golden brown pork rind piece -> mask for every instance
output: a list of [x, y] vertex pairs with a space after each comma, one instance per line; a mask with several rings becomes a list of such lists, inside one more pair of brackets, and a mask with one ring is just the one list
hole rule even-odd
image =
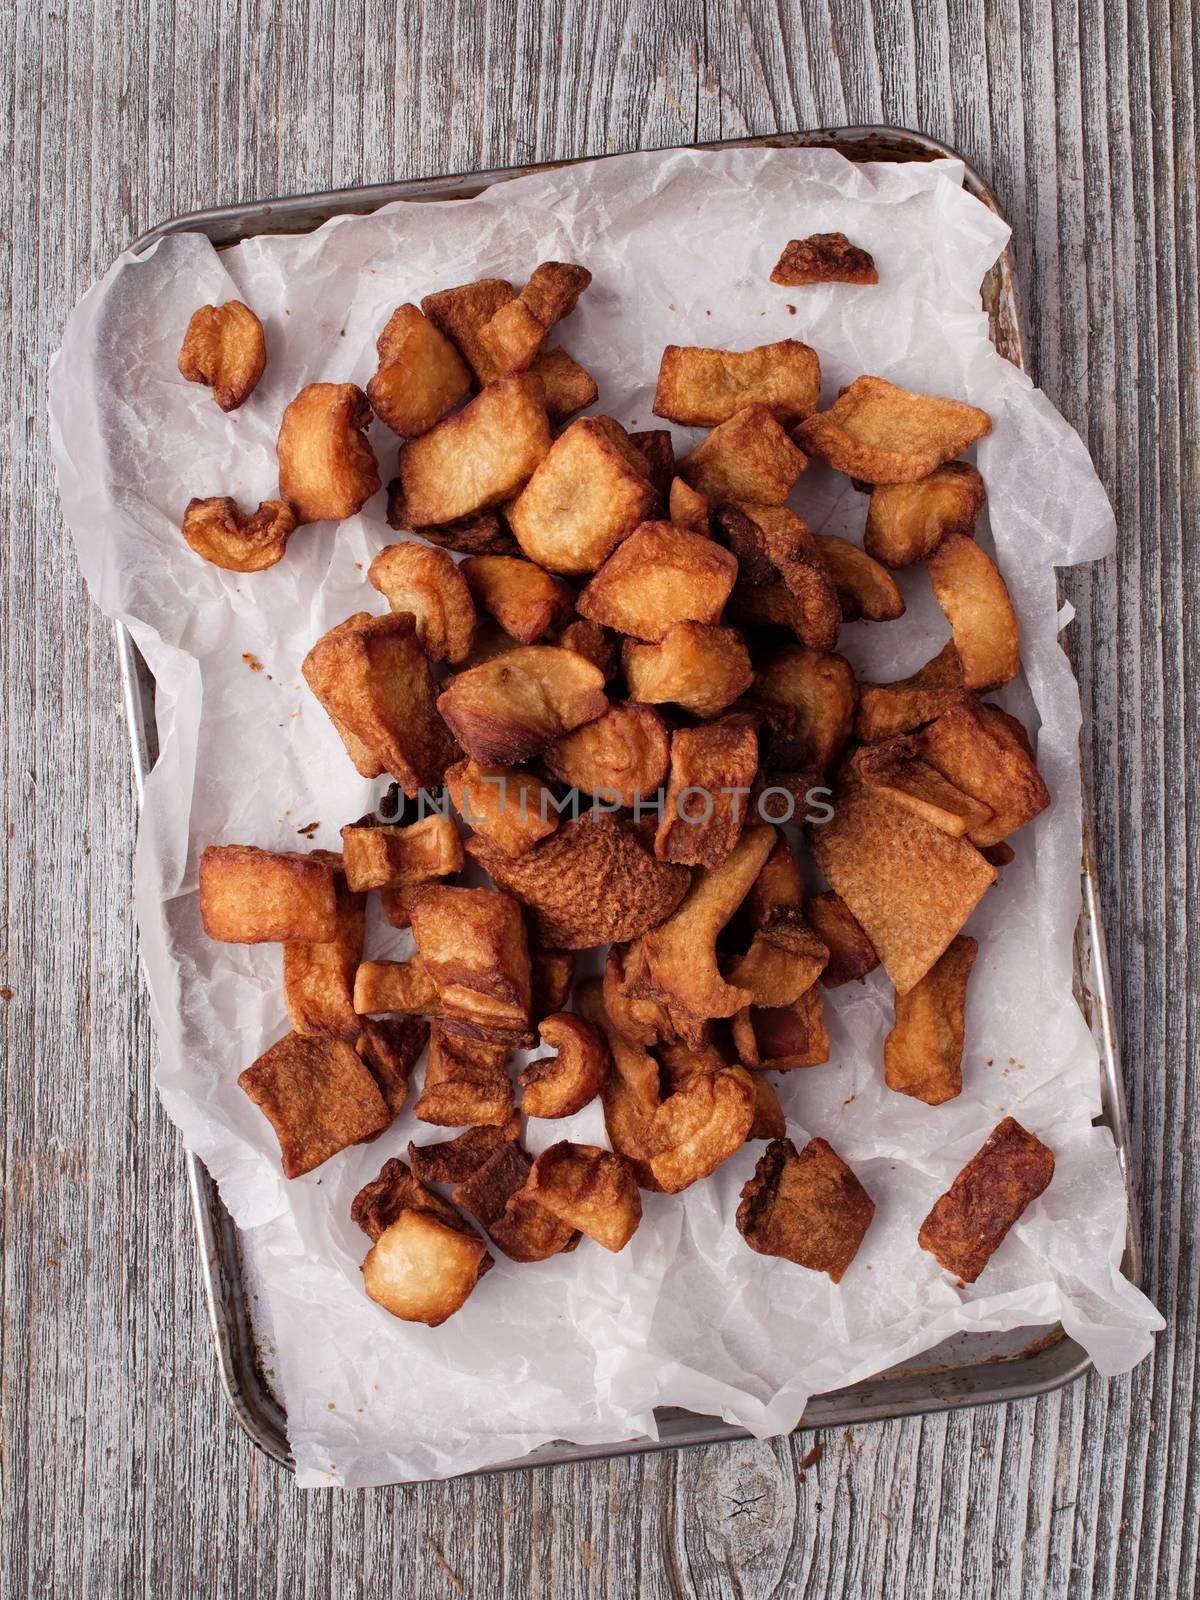
[[600, 1092], [611, 1068], [611, 1056], [603, 1034], [591, 1023], [571, 1013], [561, 1012], [545, 1018], [537, 1028], [542, 1042], [557, 1052], [554, 1057], [533, 1061], [519, 1075], [518, 1080], [524, 1090], [520, 1111], [527, 1117], [554, 1119], [575, 1115]]
[[560, 950], [531, 950], [532, 1020], [535, 1026], [553, 1014], [564, 1010], [574, 981], [576, 958], [572, 952]]
[[687, 426], [716, 427], [750, 404], [762, 404], [783, 423], [795, 423], [814, 412], [820, 401], [820, 363], [816, 352], [800, 341], [789, 339], [739, 352], [700, 347], [666, 346], [662, 356], [653, 407], [654, 414]]
[[829, 769], [842, 753], [853, 731], [859, 689], [851, 667], [842, 656], [793, 644], [771, 654], [759, 667], [747, 705], [763, 713], [772, 765], [786, 770], [811, 767], [821, 771]]
[[417, 635], [415, 619], [408, 613], [393, 613], [379, 618], [361, 611], [330, 630], [318, 640], [303, 661], [302, 670], [308, 686], [327, 711], [361, 776], [375, 778], [388, 771], [409, 795], [437, 787], [456, 752], [453, 739], [438, 713], [430, 667]]
[[351, 1044], [344, 1040], [291, 1033], [278, 1041], [238, 1076], [238, 1084], [271, 1122], [279, 1141], [284, 1176], [290, 1179], [306, 1174], [349, 1145], [374, 1137], [389, 1125], [393, 1117], [374, 1078]]
[[469, 557], [458, 568], [477, 606], [493, 617], [508, 634], [523, 644], [532, 645], [546, 635], [556, 633], [573, 613], [574, 601], [564, 585], [534, 563], [514, 556], [481, 555]]
[[277, 439], [280, 497], [292, 507], [298, 524], [343, 520], [356, 514], [381, 485], [375, 457], [365, 433], [373, 415], [366, 395], [354, 384], [313, 383], [304, 387], [285, 409]]
[[568, 734], [548, 747], [542, 758], [549, 774], [570, 788], [590, 795], [606, 797], [626, 808], [635, 805], [639, 798], [646, 802], [657, 793], [666, 776], [671, 750], [671, 738], [660, 715], [650, 706], [630, 703], [611, 706], [603, 716]]
[[732, 1033], [739, 1060], [747, 1067], [783, 1071], [806, 1069], [823, 1064], [829, 1060], [830, 1041], [824, 1018], [820, 987], [814, 984], [789, 1004], [776, 1007], [749, 1006], [733, 1018]]
[[555, 831], [560, 817], [549, 801], [553, 798], [539, 779], [516, 768], [493, 764], [483, 764], [467, 759], [446, 770], [446, 784], [453, 802], [466, 824], [507, 856], [521, 855], [539, 841]]
[[480, 763], [517, 764], [532, 758], [564, 734], [603, 715], [608, 708], [602, 672], [580, 654], [554, 645], [522, 646], [478, 666], [471, 667], [449, 680], [438, 698], [437, 709], [467, 754]]
[[460, 837], [451, 819], [431, 814], [409, 825], [385, 825], [373, 821], [345, 826], [341, 831], [344, 864], [347, 880], [353, 889], [362, 892], [424, 882], [432, 878], [448, 876], [461, 869], [464, 860]]
[[641, 1200], [636, 1179], [628, 1162], [616, 1153], [588, 1145], [562, 1141], [546, 1149], [534, 1163], [526, 1190], [535, 1202], [614, 1253], [626, 1246], [641, 1221]]
[[875, 742], [899, 733], [908, 732], [935, 718], [967, 698], [957, 653], [951, 639], [940, 653], [909, 678], [891, 683], [860, 685], [855, 727], [856, 736], [865, 742]]
[[829, 650], [836, 641], [842, 618], [842, 608], [833, 577], [805, 521], [783, 506], [760, 506], [744, 502], [720, 506], [716, 519], [722, 535], [739, 562], [738, 582], [729, 606], [729, 615], [739, 620], [789, 627], [801, 642], [815, 649]]
[[480, 1236], [452, 1225], [425, 1209], [405, 1209], [379, 1238], [361, 1264], [365, 1294], [397, 1318], [436, 1327], [461, 1308], [492, 1261]]
[[885, 1082], [892, 1089], [934, 1106], [961, 1094], [965, 1004], [968, 981], [979, 948], [973, 937], [957, 936], [925, 976], [905, 994], [895, 997], [895, 1024], [884, 1043]]
[[758, 738], [751, 718], [735, 714], [693, 729], [677, 729], [671, 740], [669, 778], [660, 822], [655, 837], [655, 854], [662, 860], [715, 868], [731, 853], [741, 836], [748, 813], [750, 792], [759, 766]]
[[787, 836], [780, 833], [740, 908], [738, 921], [753, 932], [762, 928], [778, 908], [801, 908], [805, 898], [804, 881]]
[[609, 815], [587, 812], [563, 825], [557, 833], [516, 859], [505, 856], [487, 840], [477, 836], [468, 841], [467, 850], [502, 888], [516, 896], [528, 910], [532, 934], [542, 945], [571, 951], [633, 939], [669, 916], [687, 891], [690, 875], [685, 867], [656, 861], [633, 828]]
[[531, 1004], [531, 965], [520, 906], [506, 894], [493, 890], [455, 887], [432, 884], [412, 902], [412, 933], [423, 965], [437, 988], [443, 1022], [457, 1025], [461, 1032], [484, 1038], [510, 1037], [515, 1044], [529, 1036]]
[[593, 377], [563, 349], [558, 347], [549, 350], [541, 349], [535, 357], [529, 370], [540, 378], [544, 386], [546, 411], [552, 425], [559, 425], [594, 403], [598, 397], [598, 387]]
[[809, 455], [850, 476], [871, 484], [912, 482], [925, 477], [991, 431], [989, 414], [961, 401], [913, 393], [878, 377], [864, 374], [843, 390], [832, 407], [805, 420], [795, 430], [796, 441]]
[[755, 1090], [755, 1104], [754, 1115], [746, 1142], [782, 1139], [786, 1136], [786, 1119], [776, 1091], [764, 1072], [754, 1071], [748, 1073]]
[[390, 527], [398, 531], [408, 531], [436, 546], [466, 554], [514, 554], [519, 548], [497, 512], [486, 510], [443, 524], [414, 526], [405, 501], [401, 481], [397, 477], [388, 483], [386, 519]]
[[752, 684], [754, 675], [746, 645], [736, 629], [682, 621], [672, 626], [659, 644], [626, 639], [622, 645], [622, 663], [631, 700], [651, 704], [673, 703], [698, 718], [715, 718], [728, 708]]
[[398, 451], [398, 470], [404, 517], [412, 527], [454, 522], [506, 502], [522, 488], [551, 448], [550, 432], [541, 381], [530, 373], [496, 380], [460, 410], [418, 438], [408, 440]]
[[661, 1103], [661, 1073], [658, 1061], [617, 1027], [603, 1000], [602, 987], [591, 979], [579, 986], [577, 1002], [581, 1014], [604, 1032], [610, 1049], [611, 1069], [601, 1089], [606, 1131], [612, 1147], [629, 1162], [639, 1187], [658, 1192], [661, 1187], [651, 1170], [650, 1162], [660, 1149], [653, 1125]]
[[932, 555], [947, 532], [970, 536], [986, 500], [983, 480], [975, 467], [963, 461], [949, 461], [927, 476], [910, 483], [876, 485], [871, 492], [863, 543], [867, 553], [891, 569], [901, 569]]
[[459, 663], [470, 653], [476, 626], [475, 606], [462, 569], [445, 550], [408, 541], [386, 547], [374, 557], [367, 572], [369, 582], [387, 598], [391, 612], [413, 615], [417, 637], [424, 652], [431, 661]]
[[814, 1138], [799, 1153], [789, 1139], [774, 1140], [758, 1162], [753, 1176], [743, 1188], [735, 1224], [749, 1246], [758, 1253], [787, 1259], [810, 1270], [827, 1273], [833, 1283], [839, 1283], [855, 1257], [874, 1216], [875, 1205], [851, 1169], [823, 1139]]
[[999, 1123], [983, 1146], [959, 1173], [948, 1191], [939, 1197], [921, 1227], [918, 1238], [921, 1247], [933, 1254], [943, 1268], [969, 1284], [977, 1279], [1013, 1225], [1051, 1182], [1056, 1162], [1052, 1151], [1012, 1118], [1008, 1116]]
[[456, 1185], [463, 1182], [511, 1143], [518, 1141], [520, 1136], [520, 1117], [515, 1114], [504, 1126], [482, 1125], [468, 1128], [462, 1133], [450, 1139], [424, 1145], [408, 1142], [408, 1156], [412, 1171], [422, 1184], [438, 1183]]
[[296, 527], [296, 517], [290, 506], [281, 500], [262, 501], [253, 514], [244, 513], [230, 496], [190, 499], [184, 514], [182, 529], [185, 540], [198, 555], [224, 570], [246, 573], [264, 570], [282, 560], [290, 536]]
[[560, 647], [570, 649], [582, 655], [602, 672], [607, 683], [615, 676], [619, 663], [619, 647], [616, 637], [608, 630], [596, 623], [586, 619], [574, 618], [562, 631], [555, 641]]
[[1015, 677], [1020, 667], [1020, 630], [1007, 588], [994, 562], [974, 540], [962, 534], [946, 533], [927, 566], [934, 592], [950, 624], [965, 687], [976, 691], [1000, 687]]
[[762, 505], [783, 505], [807, 465], [807, 459], [766, 406], [749, 403], [713, 429], [679, 465], [679, 474], [692, 488], [715, 502], [744, 501]]
[[468, 284], [437, 292], [423, 297], [421, 307], [424, 314], [458, 349], [471, 367], [481, 385], [489, 384], [500, 375], [479, 338], [480, 332], [500, 308], [515, 298], [511, 283], [498, 279], [481, 279]]
[[513, 1085], [506, 1070], [509, 1046], [453, 1033], [440, 1020], [432, 1026], [423, 1090], [413, 1108], [414, 1117], [435, 1125], [455, 1127], [488, 1125], [507, 1127], [516, 1109]]
[[738, 565], [733, 554], [704, 535], [696, 534], [667, 522], [654, 521], [641, 524], [613, 553], [582, 591], [576, 604], [581, 615], [628, 636], [659, 643], [673, 625], [685, 621], [716, 624], [737, 577]]
[[547, 330], [573, 311], [592, 280], [591, 272], [580, 264], [550, 261], [538, 264], [521, 293], [519, 298], [543, 327]]
[[634, 432], [629, 435], [630, 439], [645, 459], [649, 476], [664, 504], [668, 496], [675, 471], [675, 456], [673, 439], [669, 430], [656, 429]]
[[944, 832], [954, 837], [971, 836], [992, 817], [991, 809], [952, 784], [932, 765], [919, 756], [915, 739], [908, 736], [898, 735], [872, 745], [861, 746], [853, 755], [850, 763], [858, 778], [869, 787]]
[[421, 960], [417, 958], [409, 961], [361, 961], [355, 975], [353, 1000], [356, 1013], [360, 1015], [398, 1014], [435, 1016], [440, 1014], [441, 1006], [437, 988]]
[[591, 274], [586, 268], [572, 263], [546, 262], [537, 267], [518, 297], [501, 305], [478, 333], [478, 343], [498, 373], [507, 373], [524, 370], [531, 365], [551, 327], [572, 311], [591, 281]]
[[815, 543], [834, 583], [844, 621], [863, 619], [870, 621], [894, 620], [904, 614], [905, 603], [897, 585], [886, 568], [850, 541], [838, 536], [814, 534]]
[[851, 243], [843, 232], [816, 233], [803, 239], [789, 241], [771, 274], [770, 281], [784, 286], [795, 287], [834, 282], [862, 285], [876, 285], [879, 280], [873, 257], [864, 249]]
[[653, 1119], [653, 1135], [658, 1148], [648, 1163], [658, 1188], [667, 1193], [677, 1193], [708, 1176], [746, 1142], [753, 1126], [757, 1096], [750, 1074], [738, 1065], [722, 1065], [718, 1070], [695, 1070], [661, 1103]]
[[379, 368], [365, 391], [376, 413], [391, 430], [402, 437], [416, 437], [428, 431], [468, 395], [472, 386], [471, 372], [453, 344], [414, 304], [403, 304], [394, 311], [378, 340]]
[[206, 935], [216, 941], [240, 943], [287, 942], [325, 943], [337, 938], [336, 870], [340, 860], [328, 852], [269, 852], [250, 845], [216, 845], [205, 848], [199, 866], [200, 913]]
[[745, 830], [731, 854], [715, 869], [698, 871], [688, 892], [673, 914], [645, 935], [626, 964], [625, 989], [631, 997], [652, 1000], [667, 1008], [676, 1030], [687, 1043], [701, 1044], [704, 1023], [711, 1018], [732, 1016], [754, 998], [748, 991], [729, 984], [722, 978], [717, 964], [716, 937], [744, 899], [772, 848], [775, 836], [773, 828], [758, 826]]
[[625, 993], [625, 952], [616, 944], [609, 946], [599, 1000], [594, 1007], [595, 1015], [610, 1034], [614, 1031], [630, 1044], [649, 1047], [665, 1040], [670, 1032], [670, 1024], [666, 1012], [653, 1001], [637, 999]]
[[905, 993], [922, 978], [959, 930], [997, 874], [994, 868], [964, 839], [954, 838], [868, 788], [851, 772], [843, 772], [834, 791], [832, 821], [808, 829], [809, 847], [816, 862], [870, 939], [898, 993]]
[[914, 744], [920, 756], [958, 789], [989, 810], [991, 815], [970, 825], [967, 836], [981, 849], [992, 847], [1038, 815], [1050, 804], [1050, 793], [1035, 764], [1027, 733], [1019, 721], [998, 707], [986, 704], [971, 696], [938, 717], [917, 735]]
[[283, 986], [285, 1003], [293, 1029], [301, 1035], [319, 1035], [354, 1040], [362, 1027], [353, 1005], [355, 974], [363, 953], [365, 922], [365, 895], [351, 891], [344, 873], [335, 871], [336, 934], [332, 940], [312, 943], [291, 941], [283, 946]]
[[793, 905], [772, 907], [754, 934], [749, 950], [728, 962], [723, 970], [729, 982], [750, 992], [757, 1008], [776, 1008], [790, 1006], [814, 985], [829, 960], [828, 949], [809, 925], [801, 908]]
[[566, 575], [579, 575], [597, 570], [620, 542], [654, 511], [658, 497], [644, 457], [613, 418], [593, 415], [571, 423], [556, 440], [509, 511], [509, 524], [524, 553], [549, 571]]
[[232, 300], [219, 306], [205, 305], [192, 314], [184, 338], [178, 362], [180, 374], [189, 381], [210, 387], [215, 401], [225, 413], [241, 406], [253, 391], [262, 375], [266, 358], [264, 332], [260, 320], [243, 302]]
[[806, 917], [817, 936], [829, 951], [829, 960], [821, 975], [821, 983], [826, 988], [834, 988], [854, 979], [860, 981], [879, 964], [879, 959], [870, 941], [839, 895], [831, 891], [825, 891], [811, 897], [806, 906]]
[[676, 525], [706, 536], [710, 535], [710, 506], [707, 497], [692, 488], [682, 478], [674, 477], [669, 487], [668, 512], [670, 521]]
[[399, 1114], [407, 1100], [411, 1073], [427, 1044], [430, 1030], [428, 1022], [417, 1017], [401, 1016], [381, 1019], [359, 1018], [360, 1032], [355, 1042], [355, 1049], [373, 1076], [393, 1117]]

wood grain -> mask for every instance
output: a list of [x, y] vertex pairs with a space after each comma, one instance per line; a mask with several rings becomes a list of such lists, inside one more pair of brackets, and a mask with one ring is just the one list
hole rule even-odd
[[[1196, 736], [1197, 461], [1196, 20], [1193, 0], [849, 0], [645, 5], [493, 0], [453, 7], [315, 0], [302, 9], [252, 0], [154, 0], [45, 7], [0, 9], [0, 57], [13, 65], [0, 112], [0, 320], [5, 344], [5, 470], [0, 473], [4, 735], [0, 741], [3, 1083], [3, 1268], [0, 1280], [0, 1592], [17, 1596], [521, 1596], [1165, 1595], [1194, 1593], [1197, 1563], [1197, 956], [1191, 945], [1199, 822], [1186, 785]], [[58, 514], [44, 427], [45, 369], [71, 305], [125, 244], [154, 221], [203, 205], [339, 185], [799, 127], [879, 121], [914, 125], [958, 147], [993, 183], [1013, 223], [1031, 362], [1044, 388], [1087, 439], [1117, 508], [1122, 544], [1115, 560], [1070, 574], [1097, 844], [1120, 1013], [1150, 1290], [1170, 1321], [1153, 1358], [1127, 1380], [1087, 1382], [1034, 1402], [829, 1434], [808, 1466], [809, 1437], [368, 1493], [304, 1495], [239, 1435], [215, 1382], [176, 1138], [151, 1093], [152, 1040], [128, 901], [135, 814], [110, 629], [84, 593]]]

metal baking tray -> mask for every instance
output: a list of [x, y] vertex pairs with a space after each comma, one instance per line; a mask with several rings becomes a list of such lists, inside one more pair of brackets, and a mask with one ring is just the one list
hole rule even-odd
[[[995, 1333], [958, 1334], [912, 1361], [844, 1389], [812, 1397], [797, 1431], [871, 1421], [1030, 1397], [1068, 1384], [1092, 1365], [1085, 1351], [1057, 1324]], [[222, 1387], [240, 1424], [256, 1444], [284, 1466], [291, 1466], [284, 1411], [270, 1383], [271, 1349], [248, 1278], [252, 1271], [242, 1239], [201, 1160], [189, 1152], [184, 1158], [201, 1253], [204, 1288]], [[261, 234], [310, 232], [334, 216], [366, 214], [397, 200], [440, 201], [472, 197], [494, 184], [540, 170], [535, 166], [366, 186], [201, 211], [174, 218], [141, 235], [131, 250], [143, 254], [165, 235], [190, 231], [204, 233], [219, 249]], [[1135, 1284], [1141, 1281], [1128, 1149], [1128, 1122], [1120, 1071], [1098, 892], [1087, 834], [1087, 797], [1082, 857], [1082, 909], [1075, 937], [1075, 993], [1099, 1050], [1103, 1122], [1113, 1134], [1126, 1184], [1128, 1225], [1123, 1270]], [[763, 136], [698, 146], [703, 149], [762, 146], [832, 148], [855, 161], [928, 160], [957, 156], [949, 147], [916, 132], [882, 127], [852, 127]], [[714, 1417], [663, 1407], [655, 1413], [660, 1437], [584, 1446], [557, 1440], [489, 1472], [749, 1437], [745, 1432]], [[126, 629], [118, 623], [117, 639], [139, 805], [144, 781], [157, 755], [153, 679]], [[980, 291], [996, 349], [1015, 364], [1024, 366], [1016, 293], [1007, 251], [986, 276]], [[983, 179], [966, 163], [965, 188], [999, 215], [1000, 207]]]

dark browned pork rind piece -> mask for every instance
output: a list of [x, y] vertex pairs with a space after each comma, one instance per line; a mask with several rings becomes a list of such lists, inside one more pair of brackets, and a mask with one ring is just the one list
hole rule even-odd
[[495, 364], [479, 339], [479, 333], [501, 307], [515, 298], [511, 282], [498, 279], [483, 279], [427, 295], [421, 300], [421, 309], [426, 317], [454, 344], [466, 359], [481, 384], [489, 383], [499, 375]]
[[824, 1020], [820, 988], [814, 983], [790, 1004], [773, 1007], [750, 1006], [735, 1016], [732, 1025], [733, 1040], [741, 1062], [748, 1068], [776, 1071], [801, 1070], [821, 1065], [829, 1061], [830, 1039]]
[[393, 1116], [397, 1115], [407, 1101], [411, 1074], [428, 1041], [430, 1028], [426, 1020], [414, 1017], [396, 1017], [376, 1020], [360, 1018], [361, 1031], [355, 1043], [356, 1050], [373, 1075]]
[[884, 1043], [885, 1080], [889, 1088], [932, 1105], [940, 1104], [961, 1094], [965, 1003], [968, 982], [978, 948], [975, 939], [961, 935], [955, 938], [932, 968], [910, 991], [895, 998], [895, 1024]]
[[879, 964], [879, 959], [870, 941], [841, 898], [831, 890], [814, 895], [808, 902], [806, 909], [807, 920], [829, 952], [829, 961], [821, 975], [821, 984], [827, 988], [834, 988], [852, 980], [860, 981]]
[[712, 868], [718, 866], [736, 846], [749, 813], [749, 796], [758, 766], [758, 738], [750, 717], [732, 716], [697, 728], [676, 730], [671, 743], [670, 773], [660, 822], [655, 839], [655, 852], [659, 859]]
[[990, 815], [970, 829], [969, 838], [982, 849], [993, 846], [1034, 818], [1050, 804], [1050, 793], [1034, 762], [1027, 733], [1020, 722], [997, 706], [985, 704], [970, 696], [946, 712], [918, 734], [915, 742], [921, 756], [951, 783], [989, 809]]
[[344, 1041], [292, 1033], [279, 1040], [239, 1076], [238, 1084], [270, 1121], [279, 1140], [284, 1176], [292, 1179], [311, 1171], [347, 1146], [373, 1137], [388, 1126], [393, 1118], [375, 1078], [350, 1044]]
[[438, 1126], [459, 1127], [488, 1125], [506, 1127], [513, 1115], [515, 1103], [512, 1083], [505, 1069], [508, 1046], [454, 1034], [438, 1021], [432, 1029], [423, 1090], [412, 1111], [418, 1119]]
[[423, 1183], [440, 1183], [456, 1185], [464, 1181], [497, 1154], [506, 1144], [518, 1140], [520, 1132], [520, 1119], [515, 1115], [503, 1126], [485, 1125], [470, 1127], [454, 1138], [426, 1145], [408, 1144], [408, 1155], [412, 1170]]
[[253, 514], [243, 513], [235, 500], [229, 497], [192, 498], [187, 505], [182, 524], [183, 537], [197, 554], [224, 570], [247, 573], [265, 570], [282, 559], [290, 536], [296, 527], [296, 517], [290, 506], [281, 500], [262, 501]]
[[918, 728], [967, 698], [961, 665], [952, 640], [939, 654], [908, 678], [885, 684], [864, 683], [860, 685], [855, 726], [856, 736], [865, 742], [873, 742]]
[[754, 1176], [744, 1186], [736, 1217], [737, 1228], [753, 1251], [785, 1259], [812, 1270], [825, 1273], [838, 1284], [854, 1259], [873, 1218], [875, 1205], [851, 1169], [822, 1138], [813, 1138], [800, 1153], [788, 1139], [773, 1140], [756, 1165]]
[[789, 627], [805, 646], [828, 651], [835, 644], [842, 619], [842, 608], [835, 582], [806, 523], [785, 507], [745, 503], [721, 505], [716, 518], [718, 528], [739, 562], [738, 581], [729, 605], [729, 616], [743, 621]]
[[388, 483], [386, 520], [392, 529], [410, 532], [434, 545], [466, 554], [515, 554], [519, 548], [496, 512], [484, 511], [447, 523], [432, 525], [414, 525], [409, 515], [400, 478], [395, 478]]
[[405, 1209], [426, 1210], [450, 1226], [462, 1228], [468, 1227], [452, 1206], [434, 1192], [398, 1158], [391, 1158], [385, 1162], [376, 1178], [367, 1183], [356, 1195], [351, 1205], [351, 1220], [375, 1242]]
[[336, 939], [338, 931], [335, 874], [341, 858], [326, 852], [271, 852], [245, 845], [212, 845], [202, 853], [199, 872], [200, 910], [206, 936], [222, 942], [251, 943], [298, 941], [321, 944]]
[[218, 306], [204, 305], [191, 316], [178, 361], [179, 373], [189, 381], [210, 387], [217, 405], [226, 413], [238, 408], [254, 390], [264, 370], [266, 356], [263, 329], [260, 320], [244, 303], [234, 300]]
[[515, 764], [527, 760], [567, 732], [602, 715], [608, 708], [602, 671], [576, 652], [549, 645], [521, 646], [447, 679], [436, 707], [467, 753], [479, 763]]
[[967, 1284], [975, 1281], [1028, 1205], [1044, 1191], [1053, 1177], [1055, 1161], [1052, 1151], [1009, 1116], [999, 1123], [982, 1147], [960, 1172], [947, 1192], [938, 1198], [918, 1233], [920, 1246], [935, 1256], [941, 1266]]
[[785, 286], [794, 287], [833, 282], [875, 286], [879, 281], [873, 258], [867, 251], [855, 245], [841, 232], [816, 233], [803, 239], [789, 241], [770, 276], [771, 282]]

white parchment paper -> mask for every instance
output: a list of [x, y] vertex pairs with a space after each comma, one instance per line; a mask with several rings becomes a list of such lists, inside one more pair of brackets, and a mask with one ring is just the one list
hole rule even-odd
[[[1097, 1054], [1071, 994], [1071, 938], [1079, 907], [1078, 694], [1059, 644], [1054, 567], [1100, 557], [1113, 547], [1113, 517], [1081, 442], [1038, 391], [991, 348], [978, 285], [1008, 237], [1005, 225], [962, 191], [959, 163], [854, 166], [830, 151], [746, 150], [635, 155], [520, 179], [466, 202], [402, 204], [297, 237], [258, 238], [219, 254], [198, 234], [167, 237], [145, 258], [122, 257], [76, 309], [51, 372], [51, 427], [64, 507], [87, 581], [103, 611], [128, 623], [155, 674], [161, 757], [148, 782], [136, 863], [136, 910], [161, 1051], [158, 1084], [168, 1112], [213, 1173], [262, 1270], [300, 1482], [361, 1485], [455, 1473], [514, 1456], [555, 1437], [602, 1442], [653, 1432], [657, 1404], [717, 1413], [764, 1436], [794, 1426], [811, 1394], [856, 1381], [959, 1331], [1061, 1321], [1108, 1374], [1142, 1360], [1162, 1319], [1120, 1273], [1126, 1202], [1111, 1136], [1092, 1122], [1099, 1109]], [[367, 1243], [348, 1218], [351, 1197], [387, 1157], [443, 1135], [404, 1114], [379, 1142], [342, 1153], [309, 1177], [285, 1183], [271, 1127], [236, 1086], [237, 1073], [286, 1030], [278, 948], [216, 945], [201, 936], [196, 889], [199, 851], [212, 840], [304, 849], [297, 830], [318, 821], [314, 844], [337, 848], [339, 826], [367, 809], [381, 789], [358, 778], [298, 669], [315, 637], [356, 609], [385, 610], [364, 569], [389, 541], [381, 493], [350, 521], [303, 528], [275, 569], [241, 577], [203, 563], [179, 536], [189, 497], [230, 493], [249, 506], [276, 492], [275, 436], [283, 406], [307, 381], [368, 381], [378, 332], [397, 304], [481, 275], [523, 278], [543, 258], [585, 261], [595, 282], [559, 336], [600, 382], [600, 407], [629, 426], [647, 427], [661, 349], [668, 342], [746, 347], [791, 335], [821, 353], [825, 402], [862, 371], [986, 407], [995, 426], [976, 454], [991, 498], [989, 534], [1021, 618], [1025, 677], [1000, 698], [1034, 730], [1054, 806], [1016, 838], [1017, 857], [968, 924], [981, 946], [969, 994], [963, 1096], [934, 1110], [882, 1085], [882, 1039], [891, 1024], [890, 988], [880, 973], [828, 996], [831, 1063], [777, 1079], [793, 1139], [824, 1135], [859, 1174], [879, 1210], [843, 1284], [749, 1252], [733, 1227], [738, 1193], [763, 1146], [750, 1146], [682, 1197], [646, 1196], [642, 1228], [617, 1257], [593, 1244], [533, 1267], [498, 1260], [462, 1312], [436, 1331], [395, 1321], [362, 1295], [358, 1268]], [[1002, 1116], [1011, 1112], [1054, 1148], [1057, 1174], [972, 1288], [956, 1288], [915, 1240], [925, 1212]], [[238, 296], [262, 316], [269, 350], [265, 377], [248, 404], [228, 418], [176, 371], [179, 344], [193, 308]], [[902, 577], [909, 613], [894, 625], [846, 627], [841, 647], [864, 677], [893, 678], [924, 662], [948, 634], [921, 568]], [[836, 228], [875, 254], [879, 286], [781, 289], [767, 279], [786, 239]], [[812, 466], [793, 502], [817, 529], [860, 537], [867, 502], [844, 479]], [[567, 1123], [527, 1125], [534, 1151], [560, 1136], [606, 1141], [595, 1105]], [[408, 938], [370, 922], [368, 955], [388, 955]], [[372, 433], [385, 482], [394, 470], [396, 440], [377, 424]]]

